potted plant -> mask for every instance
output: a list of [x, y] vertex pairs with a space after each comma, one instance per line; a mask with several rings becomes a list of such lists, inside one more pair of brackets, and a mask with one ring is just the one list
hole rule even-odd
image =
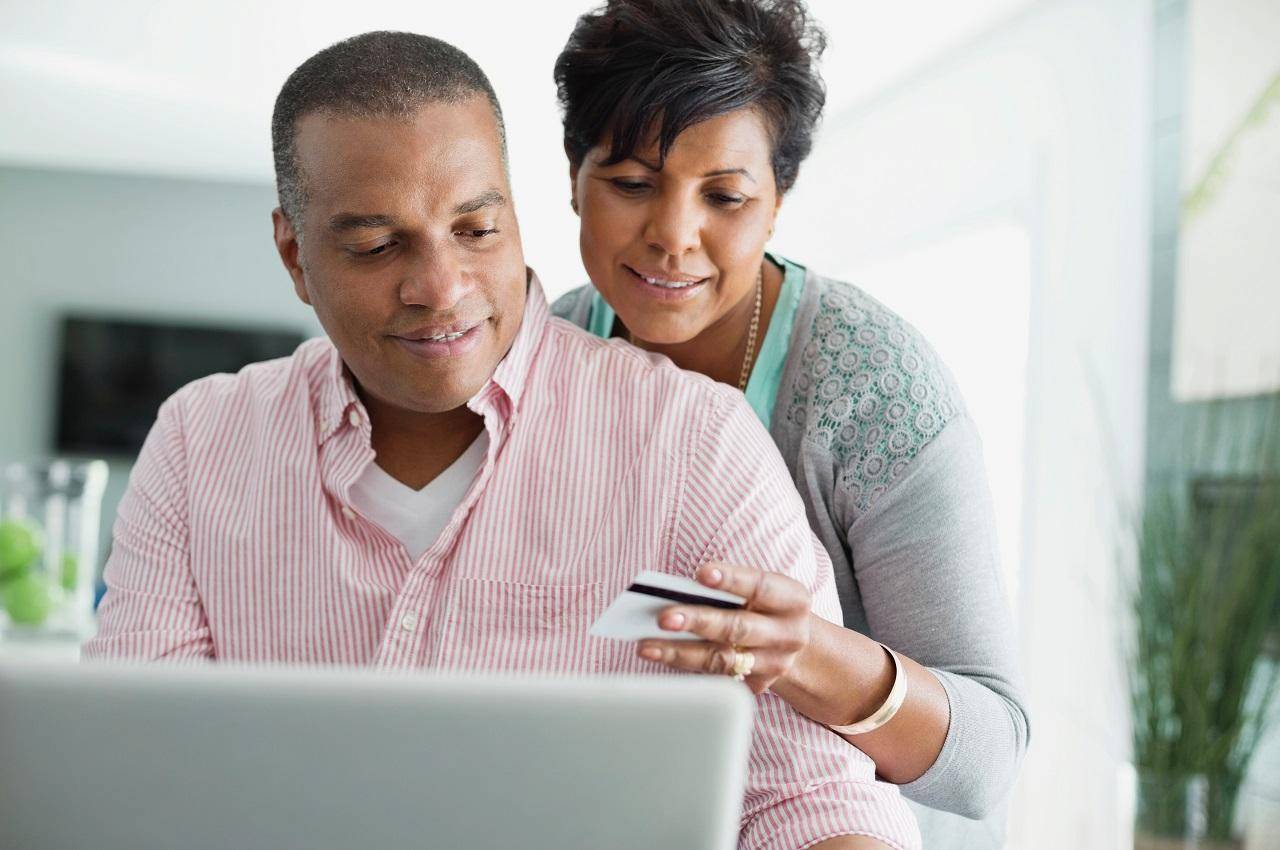
[[1189, 417], [1190, 425], [1179, 437], [1188, 457], [1183, 470], [1150, 483], [1136, 520], [1132, 551], [1136, 566], [1129, 600], [1130, 641], [1127, 653], [1133, 726], [1133, 757], [1138, 779], [1134, 846], [1142, 850], [1182, 847], [1238, 848], [1233, 822], [1236, 802], [1256, 745], [1265, 728], [1280, 669], [1275, 657], [1276, 617], [1280, 595], [1280, 396], [1253, 408], [1216, 403]]

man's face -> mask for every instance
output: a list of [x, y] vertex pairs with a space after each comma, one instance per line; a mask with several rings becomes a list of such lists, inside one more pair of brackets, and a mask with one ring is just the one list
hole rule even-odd
[[300, 298], [311, 306], [367, 398], [405, 410], [433, 414], [460, 407], [484, 386], [509, 348], [522, 320], [526, 286], [526, 271], [495, 118], [488, 100], [478, 97], [459, 103], [431, 103], [420, 108], [410, 119], [354, 118], [317, 112], [299, 120], [296, 149], [308, 193], [300, 247], [290, 223], [279, 210], [274, 213], [276, 242]]

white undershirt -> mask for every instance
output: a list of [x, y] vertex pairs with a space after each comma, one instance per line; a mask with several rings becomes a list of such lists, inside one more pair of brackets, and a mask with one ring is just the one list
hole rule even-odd
[[465, 495], [484, 459], [488, 444], [487, 433], [483, 432], [455, 462], [420, 490], [414, 490], [393, 477], [372, 461], [352, 485], [349, 495], [352, 505], [365, 517], [374, 522], [403, 543], [412, 560], [417, 561], [436, 540]]

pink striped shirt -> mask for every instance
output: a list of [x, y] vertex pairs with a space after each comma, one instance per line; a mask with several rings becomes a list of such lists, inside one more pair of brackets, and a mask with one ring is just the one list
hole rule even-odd
[[[166, 401], [142, 451], [117, 517], [98, 634], [84, 646], [85, 658], [193, 658], [475, 671], [666, 674], [669, 668], [637, 658], [633, 645], [588, 636], [588, 627], [637, 572], [650, 568], [688, 576], [712, 559], [755, 564], [787, 573], [812, 589], [818, 614], [840, 621], [830, 563], [808, 529], [804, 508], [769, 437], [738, 392], [617, 341], [599, 339], [550, 316], [538, 280], [532, 280], [520, 332], [491, 379], [467, 405], [483, 417], [490, 443], [482, 468], [435, 544], [414, 562], [397, 539], [350, 508], [350, 487], [373, 457], [369, 419], [328, 339], [307, 341], [290, 357], [199, 380]], [[898, 849], [919, 847], [918, 828], [895, 787], [876, 780], [869, 757], [768, 693], [759, 697], [740, 835], [741, 848], [799, 848], [841, 834], [869, 834]]]

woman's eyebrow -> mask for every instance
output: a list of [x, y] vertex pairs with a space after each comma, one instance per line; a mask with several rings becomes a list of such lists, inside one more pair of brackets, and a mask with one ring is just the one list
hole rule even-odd
[[735, 175], [735, 174], [744, 176], [754, 183], [758, 182], [746, 168], [737, 167], [739, 168], [729, 168], [714, 170], [703, 175], [704, 179], [718, 176]]
[[633, 154], [628, 159], [635, 162], [651, 172], [658, 172], [662, 170], [660, 163], [646, 161], [637, 155]]
[[[702, 175], [702, 179], [730, 175], [742, 175], [754, 183], [758, 182], [750, 172], [746, 169], [741, 167], [735, 168], [726, 168], [713, 170]], [[658, 163], [649, 162], [634, 154], [627, 159], [635, 162], [651, 172], [660, 172], [662, 169]]]

